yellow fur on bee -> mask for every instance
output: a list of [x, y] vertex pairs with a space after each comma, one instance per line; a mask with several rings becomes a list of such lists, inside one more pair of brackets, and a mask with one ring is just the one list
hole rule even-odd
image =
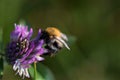
[[47, 27], [45, 31], [49, 33], [50, 36], [54, 36], [61, 37], [61, 33], [60, 30], [54, 27], [48, 27], [48, 29]]

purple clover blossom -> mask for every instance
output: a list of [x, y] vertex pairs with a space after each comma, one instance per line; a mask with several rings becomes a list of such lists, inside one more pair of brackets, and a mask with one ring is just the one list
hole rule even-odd
[[28, 26], [20, 25], [16, 25], [15, 23], [15, 29], [11, 34], [10, 36], [11, 40], [16, 41], [19, 39], [21, 40], [25, 38], [30, 39], [33, 33], [33, 29], [31, 28], [29, 32], [28, 30]]
[[43, 48], [42, 47], [44, 44], [44, 40], [39, 40], [39, 38], [38, 38], [41, 34], [41, 30], [39, 30], [38, 35], [35, 39], [31, 40], [31, 37], [33, 33], [33, 29], [31, 27], [30, 31], [28, 31], [28, 27], [23, 25], [16, 25], [15, 23], [15, 30], [11, 33], [10, 38], [11, 41], [10, 42], [7, 47], [6, 54], [7, 61], [13, 66], [13, 70], [18, 72], [15, 74], [19, 74], [20, 76], [27, 77], [29, 78], [30, 76], [28, 70], [28, 69], [32, 63], [44, 60], [43, 56], [42, 58], [41, 55], [43, 54], [47, 51]]

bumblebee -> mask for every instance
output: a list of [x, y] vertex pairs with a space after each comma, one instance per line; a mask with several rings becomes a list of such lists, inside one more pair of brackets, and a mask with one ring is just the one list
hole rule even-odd
[[47, 53], [49, 54], [53, 54], [56, 53], [65, 46], [69, 51], [70, 49], [68, 45], [67, 45], [66, 41], [68, 41], [68, 39], [66, 35], [64, 34], [58, 29], [54, 27], [49, 27], [44, 30], [42, 30], [42, 34], [40, 38], [41, 39], [43, 39], [44, 40], [46, 44], [45, 47], [48, 51]]

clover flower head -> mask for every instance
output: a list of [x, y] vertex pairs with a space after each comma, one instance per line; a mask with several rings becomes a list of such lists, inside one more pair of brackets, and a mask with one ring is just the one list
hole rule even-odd
[[36, 38], [31, 40], [31, 37], [33, 33], [33, 29], [32, 28], [29, 30], [28, 31], [28, 27], [23, 25], [16, 25], [15, 23], [15, 28], [12, 32], [10, 36], [10, 42], [7, 47], [6, 50], [6, 57], [8, 62], [13, 66], [13, 70], [18, 72], [15, 73], [21, 75], [19, 76], [27, 77], [29, 78], [30, 76], [28, 70], [28, 69], [32, 63], [44, 60], [43, 56], [42, 58], [41, 55], [43, 55], [46, 51], [48, 50], [46, 50], [42, 47], [44, 44], [44, 40], [39, 40], [37, 37], [40, 36], [41, 32], [39, 29], [38, 35]]

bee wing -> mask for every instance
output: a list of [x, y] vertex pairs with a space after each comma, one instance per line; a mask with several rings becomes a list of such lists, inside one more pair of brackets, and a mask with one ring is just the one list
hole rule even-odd
[[62, 38], [67, 41], [68, 41], [68, 39], [66, 35], [62, 33], [61, 34], [61, 38]]
[[56, 37], [56, 39], [63, 43], [65, 47], [69, 50], [70, 50], [70, 49], [66, 42], [62, 39], [60, 37]]

